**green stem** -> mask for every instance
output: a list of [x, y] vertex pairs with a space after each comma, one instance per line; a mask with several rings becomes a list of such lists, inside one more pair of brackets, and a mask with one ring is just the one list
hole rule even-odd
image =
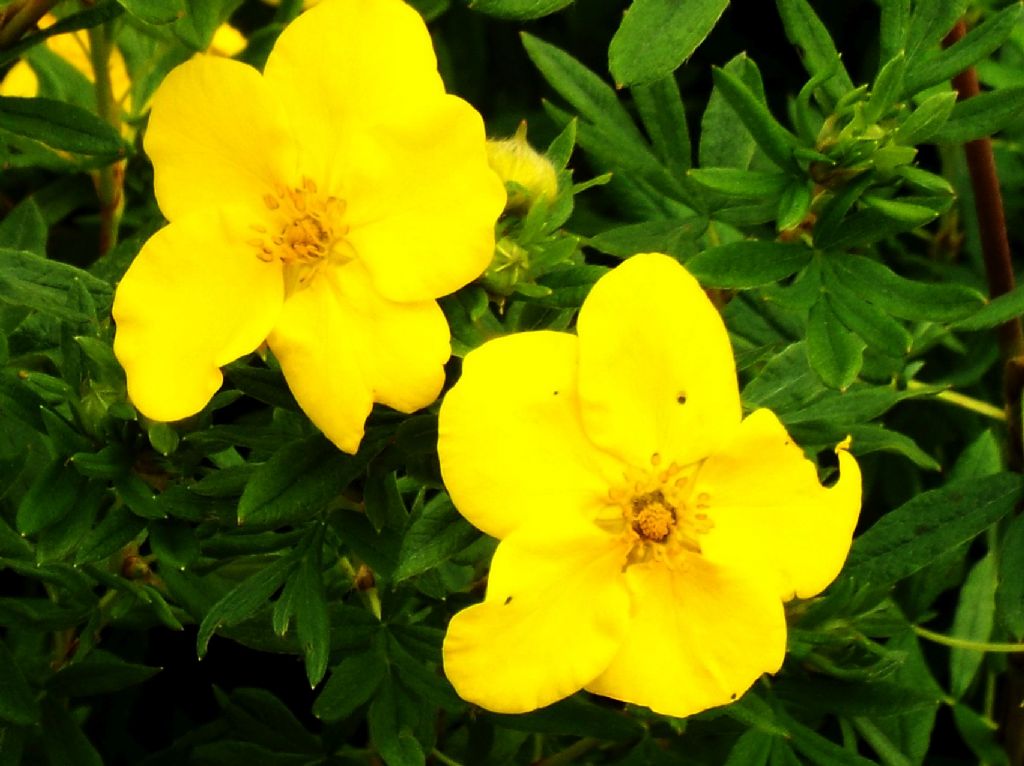
[[955, 648], [991, 653], [1024, 653], [1024, 643], [990, 643], [957, 638], [938, 633], [916, 625], [912, 628], [917, 635], [932, 642]]
[[[1006, 422], [1006, 414], [1003, 410], [991, 404], [958, 392], [947, 390], [939, 392], [934, 395], [936, 399], [998, 421]], [[929, 385], [918, 381], [908, 381], [907, 390], [921, 390], [929, 387]]]
[[446, 766], [462, 766], [462, 764], [446, 755], [434, 747], [431, 752], [432, 757]]
[[882, 764], [886, 766], [912, 766], [911, 761], [907, 759], [884, 733], [867, 718], [856, 717], [851, 720], [854, 727], [864, 740], [874, 749]]
[[[113, 48], [114, 31], [111, 21], [88, 30], [97, 109], [99, 116], [119, 133], [121, 129], [121, 108], [114, 95], [110, 75], [110, 61]], [[123, 192], [124, 160], [118, 160], [99, 169], [96, 176], [97, 191], [100, 203], [100, 216], [101, 220], [99, 252], [102, 257], [116, 245], [119, 225], [123, 208]]]
[[537, 761], [533, 766], [559, 766], [573, 762], [580, 756], [588, 752], [596, 747], [600, 744], [600, 740], [587, 737], [580, 740], [561, 751], [541, 760]]

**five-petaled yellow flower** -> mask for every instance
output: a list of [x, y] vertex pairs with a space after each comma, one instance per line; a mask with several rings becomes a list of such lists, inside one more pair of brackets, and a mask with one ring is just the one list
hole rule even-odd
[[170, 223], [147, 242], [118, 287], [113, 312], [117, 327], [114, 350], [126, 371], [130, 397], [142, 413], [156, 420], [176, 420], [201, 410], [223, 382], [220, 367], [266, 343], [274, 353], [299, 404], [319, 428], [344, 451], [355, 452], [374, 401], [407, 413], [429, 404], [439, 394], [450, 349], [448, 325], [435, 299], [461, 287], [484, 271], [493, 254], [493, 230], [506, 198], [500, 181], [487, 164], [483, 120], [469, 104], [444, 92], [428, 31], [416, 11], [399, 0], [325, 0], [293, 22], [279, 37], [262, 72], [236, 61], [200, 55], [171, 72], [155, 95], [144, 147], [154, 163], [156, 201]]
[[476, 527], [501, 540], [493, 559], [484, 603], [465, 609], [452, 619], [444, 644], [444, 668], [457, 691], [467, 700], [505, 714], [529, 711], [584, 689], [682, 717], [738, 698], [763, 673], [780, 669], [786, 648], [785, 600], [818, 594], [836, 577], [847, 555], [860, 506], [861, 482], [858, 464], [842, 444], [837, 449], [841, 477], [830, 489], [820, 485], [816, 470], [771, 411], [760, 409], [742, 419], [736, 374], [725, 326], [695, 280], [673, 259], [656, 253], [634, 256], [598, 281], [581, 308], [576, 336], [557, 332], [532, 332], [495, 339], [466, 356], [462, 376], [441, 405], [439, 451], [443, 476], [456, 506]]

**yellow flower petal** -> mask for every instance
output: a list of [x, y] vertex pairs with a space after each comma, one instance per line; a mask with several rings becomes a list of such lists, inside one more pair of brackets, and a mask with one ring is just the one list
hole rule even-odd
[[771, 584], [712, 564], [697, 556], [688, 556], [669, 567], [654, 562], [629, 567], [625, 574], [632, 598], [632, 616], [622, 648], [603, 674], [585, 686], [588, 690], [620, 700], [644, 705], [661, 714], [683, 717], [732, 701], [742, 695], [763, 672], [776, 672], [781, 666], [786, 648], [786, 626], [782, 606]]
[[494, 255], [494, 225], [505, 205], [504, 185], [487, 163], [483, 123], [478, 113], [466, 103], [450, 95], [423, 105], [414, 122], [380, 125], [355, 144], [348, 169], [350, 241], [369, 269], [379, 290], [395, 300], [415, 300], [439, 297], [454, 291], [482, 273]]
[[264, 339], [280, 313], [284, 292], [281, 265], [259, 261], [252, 248], [238, 238], [232, 210], [200, 212], [180, 219], [156, 233], [147, 241], [118, 286], [112, 311], [117, 328], [113, 351], [126, 371], [130, 398], [143, 414], [157, 420], [176, 420], [196, 413], [205, 405], [223, 382], [219, 367], [255, 349]]
[[608, 503], [608, 488], [622, 477], [620, 465], [602, 453], [583, 434], [576, 391], [577, 339], [571, 335], [546, 331], [525, 333], [495, 339], [466, 355], [461, 379], [446, 396], [440, 410], [438, 450], [443, 476], [455, 506], [470, 522], [490, 535], [502, 538], [532, 519], [557, 523], [564, 517], [579, 518], [596, 513]]
[[634, 465], [646, 466], [655, 452], [682, 465], [702, 459], [728, 440], [740, 421], [741, 413], [735, 368], [728, 336], [720, 317], [694, 278], [674, 260], [661, 254], [634, 255], [598, 281], [583, 304], [578, 321], [580, 344], [580, 394], [585, 432], [596, 443]]
[[710, 560], [737, 565], [747, 564], [765, 576], [775, 572], [779, 579], [779, 592], [783, 599], [812, 596], [823, 590], [838, 574], [847, 556], [861, 505], [861, 477], [858, 464], [846, 449], [837, 448], [841, 477], [829, 490], [820, 485], [814, 464], [807, 460], [772, 412], [762, 409], [745, 418], [733, 442], [702, 464], [693, 492], [707, 494], [708, 514], [714, 526], [702, 539], [702, 550]]
[[9, 97], [33, 97], [37, 94], [39, 86], [38, 76], [26, 60], [22, 59], [15, 63], [0, 82], [0, 96]]
[[143, 145], [153, 163], [155, 192], [161, 211], [171, 221], [193, 211], [233, 204], [247, 206], [263, 215], [263, 196], [280, 184], [295, 184], [297, 170], [295, 150], [283, 110], [256, 70], [238, 61], [200, 54], [169, 73], [153, 97], [152, 111]]
[[432, 403], [444, 383], [444, 365], [450, 354], [449, 328], [437, 302], [395, 303], [379, 295], [372, 287], [367, 272], [357, 260], [341, 267], [325, 266], [311, 277], [308, 284], [295, 290], [286, 301], [280, 320], [267, 340], [279, 361], [292, 392], [310, 419], [343, 451], [355, 453], [364, 432], [364, 422], [375, 400], [407, 413]]
[[575, 693], [603, 671], [618, 650], [629, 616], [629, 600], [621, 570], [626, 551], [618, 538], [584, 524], [549, 527], [539, 522], [520, 528], [500, 544], [494, 556], [485, 603], [466, 608], [452, 619], [443, 647], [445, 672], [459, 694], [466, 700], [500, 713], [523, 713], [554, 702]]
[[422, 103], [441, 97], [444, 91], [429, 34], [418, 12], [400, 0], [338, 0], [321, 4], [298, 17], [282, 32], [268, 57], [263, 73], [268, 87], [274, 91], [290, 117], [302, 145], [304, 172], [329, 186], [332, 166], [349, 160], [346, 144], [356, 125], [363, 131], [408, 120], [413, 122]]
[[350, 244], [370, 270], [377, 290], [395, 301], [431, 300], [456, 290], [483, 272], [494, 253], [494, 224], [504, 207], [504, 187], [487, 163], [485, 133], [480, 115], [463, 100], [444, 94], [428, 31], [416, 11], [399, 0], [341, 0], [322, 4], [302, 15], [283, 32], [266, 62], [265, 78], [292, 117], [295, 134], [301, 141], [302, 171], [345, 202]]

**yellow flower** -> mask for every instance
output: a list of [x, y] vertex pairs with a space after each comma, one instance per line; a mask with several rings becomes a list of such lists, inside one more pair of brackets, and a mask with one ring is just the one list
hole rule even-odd
[[262, 73], [234, 60], [199, 55], [170, 73], [155, 95], [144, 146], [154, 165], [156, 199], [169, 224], [146, 243], [118, 287], [113, 312], [118, 327], [113, 350], [126, 370], [129, 395], [142, 413], [156, 420], [176, 420], [201, 410], [222, 383], [221, 366], [267, 343], [279, 361], [292, 392], [312, 421], [343, 451], [357, 450], [366, 418], [375, 400], [407, 413], [429, 404], [440, 391], [450, 350], [448, 325], [435, 299], [459, 288], [484, 270], [493, 252], [494, 224], [505, 202], [501, 183], [487, 165], [482, 119], [469, 104], [444, 92], [427, 29], [418, 14], [400, 0], [326, 0], [297, 18], [279, 37]]
[[504, 714], [530, 711], [584, 689], [682, 717], [738, 698], [763, 673], [780, 669], [787, 644], [783, 600], [817, 594], [836, 577], [847, 555], [860, 506], [860, 472], [845, 444], [837, 448], [841, 477], [832, 488], [821, 487], [816, 472], [773, 413], [762, 408], [742, 419], [734, 363], [723, 322], [695, 280], [674, 260], [658, 253], [633, 256], [597, 283], [579, 311], [578, 335], [536, 331], [493, 340], [466, 356], [462, 376], [441, 406], [439, 449], [443, 477], [456, 506], [476, 527], [501, 540], [492, 562], [485, 600], [453, 617], [444, 644], [445, 671], [461, 697]]
[[557, 197], [558, 185], [556, 172], [552, 163], [529, 144], [526, 137], [526, 122], [523, 121], [512, 138], [488, 141], [488, 158], [491, 166], [503, 181], [510, 186], [506, 207], [510, 209], [528, 209], [536, 200], [544, 199], [550, 203]]

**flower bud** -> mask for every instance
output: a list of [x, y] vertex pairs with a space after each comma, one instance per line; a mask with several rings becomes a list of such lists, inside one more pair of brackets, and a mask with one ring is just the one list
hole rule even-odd
[[556, 171], [550, 161], [531, 146], [526, 139], [526, 122], [523, 121], [512, 138], [487, 141], [488, 158], [490, 165], [506, 185], [508, 193], [506, 210], [527, 211], [539, 198], [551, 202], [557, 195], [558, 185]]

